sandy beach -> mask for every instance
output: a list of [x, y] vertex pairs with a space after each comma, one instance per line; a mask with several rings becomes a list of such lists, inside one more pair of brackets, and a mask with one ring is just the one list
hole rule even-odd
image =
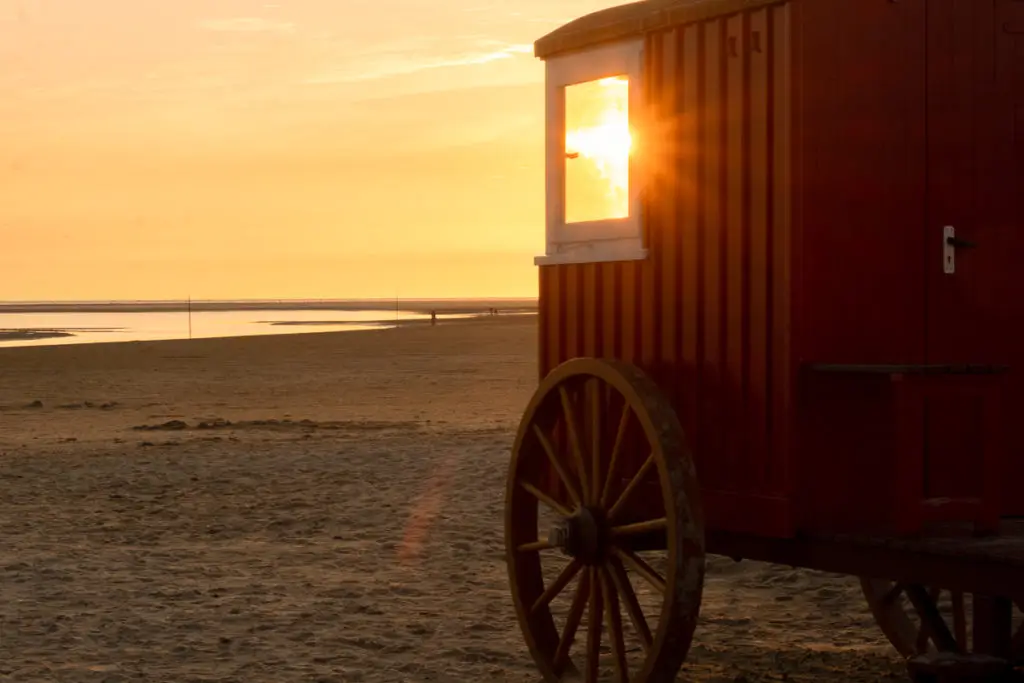
[[[499, 318], [371, 331], [204, 340], [0, 349], [0, 681], [246, 681], [453, 681], [534, 681], [538, 678], [513, 614], [503, 556], [502, 507], [508, 452], [521, 413], [535, 385], [536, 329], [532, 316]], [[681, 679], [697, 681], [876, 681], [903, 677], [901, 663], [875, 627], [854, 579], [713, 557], [697, 637]]]

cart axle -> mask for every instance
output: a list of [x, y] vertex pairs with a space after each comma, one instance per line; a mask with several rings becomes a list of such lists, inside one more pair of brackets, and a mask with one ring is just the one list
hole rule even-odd
[[600, 564], [605, 558], [608, 533], [606, 520], [603, 511], [581, 506], [572, 516], [559, 520], [549, 531], [548, 540], [551, 545], [559, 549], [566, 555], [575, 559], [588, 566]]

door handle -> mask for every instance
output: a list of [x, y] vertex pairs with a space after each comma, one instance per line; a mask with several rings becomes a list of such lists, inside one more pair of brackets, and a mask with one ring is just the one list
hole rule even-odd
[[977, 247], [976, 243], [960, 238], [953, 236], [948, 236], [944, 239], [946, 244], [954, 248], [959, 248], [968, 249]]
[[976, 247], [976, 243], [956, 237], [956, 231], [954, 226], [944, 226], [943, 231], [943, 270], [946, 275], [953, 275], [956, 271], [956, 253], [957, 249], [968, 249]]

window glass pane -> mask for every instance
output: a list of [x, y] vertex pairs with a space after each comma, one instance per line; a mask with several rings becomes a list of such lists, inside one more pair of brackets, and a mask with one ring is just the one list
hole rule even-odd
[[566, 86], [565, 92], [566, 135], [565, 184], [565, 223], [571, 223], [629, 217], [629, 157], [632, 144], [628, 110], [629, 82], [625, 75]]

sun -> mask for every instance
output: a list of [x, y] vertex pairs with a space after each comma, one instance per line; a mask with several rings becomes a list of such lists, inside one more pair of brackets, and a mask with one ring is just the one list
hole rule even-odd
[[[566, 207], [574, 213], [588, 216], [582, 220], [625, 217], [628, 213], [629, 173], [630, 159], [634, 146], [634, 136], [629, 123], [629, 81], [624, 77], [610, 77], [591, 82], [570, 86], [566, 90], [566, 133], [565, 142], [568, 198]], [[571, 194], [574, 189], [576, 202]]]

